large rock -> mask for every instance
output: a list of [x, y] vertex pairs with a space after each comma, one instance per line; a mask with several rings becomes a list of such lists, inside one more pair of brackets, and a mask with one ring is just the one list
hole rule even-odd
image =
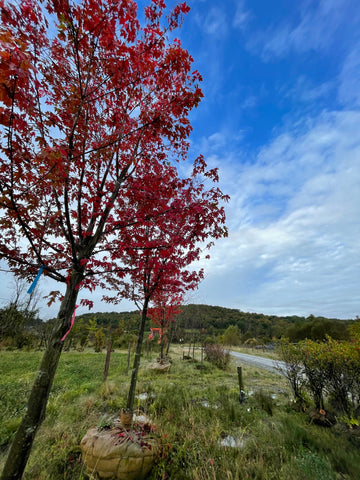
[[170, 371], [171, 365], [171, 363], [169, 362], [154, 362], [150, 367], [151, 370], [153, 371], [166, 373]]
[[82, 455], [83, 461], [89, 474], [97, 475], [100, 479], [133, 480], [142, 480], [151, 469], [158, 452], [158, 445], [155, 439], [149, 434], [142, 431], [138, 432], [127, 431], [121, 428], [105, 429], [100, 431], [95, 428], [89, 430], [82, 439], [81, 443]]

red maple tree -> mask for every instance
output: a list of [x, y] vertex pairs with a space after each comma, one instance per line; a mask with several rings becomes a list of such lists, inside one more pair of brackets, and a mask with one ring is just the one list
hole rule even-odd
[[[166, 6], [162, 0], [149, 0], [142, 26], [138, 19], [136, 2], [131, 0], [85, 0], [78, 2], [67, 0], [28, 0], [17, 3], [0, 0], [1, 18], [0, 43], [0, 122], [2, 126], [0, 176], [0, 258], [6, 260], [12, 272], [30, 281], [43, 266], [47, 275], [64, 284], [65, 293], [52, 292], [49, 299], [61, 298], [58, 318], [29, 398], [27, 412], [16, 434], [2, 476], [3, 480], [21, 478], [37, 428], [41, 424], [63, 344], [61, 340], [69, 328], [80, 288], [110, 287], [113, 277], [124, 277], [129, 269], [122, 261], [126, 236], [135, 226], [155, 224], [160, 217], [178, 220], [182, 204], [177, 197], [168, 209], [147, 207], [144, 194], [152, 191], [156, 199], [159, 187], [172, 189], [171, 178], [162, 176], [169, 161], [186, 159], [191, 128], [188, 116], [191, 109], [197, 106], [202, 96], [199, 84], [201, 77], [197, 71], [192, 71], [192, 58], [177, 39], [169, 42], [168, 33], [179, 27], [189, 6], [181, 2], [164, 18]], [[219, 225], [216, 235], [224, 235], [224, 214], [218, 202], [224, 198], [218, 190], [206, 191], [195, 179], [205, 173], [204, 161], [199, 158], [191, 178], [181, 180], [174, 166], [174, 181], [190, 187], [200, 203], [214, 197], [213, 221]], [[199, 225], [197, 240], [205, 239], [208, 233], [202, 233], [204, 210], [196, 219]], [[206, 174], [214, 178], [215, 171]], [[130, 248], [137, 247], [129, 240]]]
[[156, 306], [172, 303], [178, 303], [186, 291], [196, 288], [203, 277], [202, 269], [189, 270], [189, 266], [196, 260], [200, 260], [200, 255], [210, 247], [214, 238], [218, 238], [227, 233], [224, 227], [224, 210], [217, 205], [225, 197], [218, 188], [205, 189], [201, 179], [217, 179], [217, 170], [207, 171], [205, 162], [200, 157], [194, 165], [190, 178], [180, 179], [174, 166], [165, 164], [157, 166], [155, 178], [153, 169], [143, 168], [142, 172], [132, 178], [128, 195], [133, 210], [130, 214], [132, 219], [137, 212], [144, 221], [128, 223], [126, 228], [120, 230], [117, 238], [113, 240], [112, 257], [119, 256], [124, 267], [117, 279], [114, 275], [110, 280], [111, 288], [113, 295], [104, 297], [106, 301], [117, 302], [125, 298], [133, 300], [141, 313], [141, 320], [127, 405], [127, 409], [132, 409], [144, 335], [145, 324], [151, 302]]
[[[172, 324], [175, 320], [176, 316], [180, 314], [181, 310], [180, 305], [181, 305], [182, 297], [174, 298], [170, 298], [167, 296], [161, 299], [156, 299], [154, 302], [154, 306], [148, 310], [148, 315], [151, 321], [151, 323], [157, 325], [159, 329], [160, 343], [160, 364], [164, 359], [164, 338], [165, 334], [168, 334], [168, 330], [171, 329]], [[167, 337], [167, 341], [169, 344], [170, 339]], [[151, 329], [152, 332], [155, 329]]]

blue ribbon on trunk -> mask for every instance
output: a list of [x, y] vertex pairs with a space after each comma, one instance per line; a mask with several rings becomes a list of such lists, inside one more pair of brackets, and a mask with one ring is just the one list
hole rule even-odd
[[44, 269], [44, 265], [42, 265], [36, 277], [30, 287], [27, 293], [30, 294], [31, 294], [35, 287]]

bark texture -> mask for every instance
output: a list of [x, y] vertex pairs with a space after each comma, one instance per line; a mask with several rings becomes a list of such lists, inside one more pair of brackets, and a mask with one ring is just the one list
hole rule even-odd
[[128, 398], [127, 403], [127, 409], [132, 410], [134, 405], [136, 388], [137, 379], [140, 363], [141, 353], [144, 335], [145, 326], [150, 298], [148, 295], [145, 299], [143, 307], [140, 326], [137, 344], [132, 372]]

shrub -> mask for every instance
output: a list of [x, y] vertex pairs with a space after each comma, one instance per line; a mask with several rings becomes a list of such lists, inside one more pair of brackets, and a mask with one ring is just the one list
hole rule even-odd
[[289, 344], [288, 340], [281, 340], [278, 345], [278, 354], [285, 363], [285, 367], [281, 369], [289, 381], [295, 396], [295, 400], [304, 400], [304, 376], [306, 380], [305, 384], [313, 399], [316, 410], [324, 409], [324, 395], [326, 395], [329, 403], [336, 412], [349, 415], [358, 411], [360, 402], [359, 390], [360, 384], [360, 343], [355, 335], [352, 341], [339, 341], [326, 336], [326, 342], [316, 342], [309, 340], [303, 341], [296, 345]]
[[307, 381], [307, 386], [311, 393], [317, 410], [324, 409], [324, 392], [326, 384], [326, 378], [324, 374], [324, 360], [323, 358], [324, 344], [311, 341], [307, 341], [300, 344], [300, 351], [302, 355], [302, 360]]
[[296, 345], [292, 344], [286, 339], [282, 339], [277, 346], [277, 352], [280, 358], [285, 364], [285, 368], [279, 367], [279, 368], [288, 380], [292, 389], [294, 396], [295, 401], [299, 401], [302, 403], [304, 399], [302, 390], [305, 382], [303, 374], [304, 372], [304, 367], [303, 367], [301, 354], [299, 349]]
[[228, 366], [230, 359], [230, 355], [229, 351], [224, 349], [222, 345], [216, 344], [205, 344], [204, 350], [205, 352], [205, 359], [214, 365], [221, 369], [225, 370]]
[[262, 390], [255, 392], [254, 398], [262, 410], [263, 410], [271, 416], [273, 415], [273, 400], [270, 394], [267, 393]]

